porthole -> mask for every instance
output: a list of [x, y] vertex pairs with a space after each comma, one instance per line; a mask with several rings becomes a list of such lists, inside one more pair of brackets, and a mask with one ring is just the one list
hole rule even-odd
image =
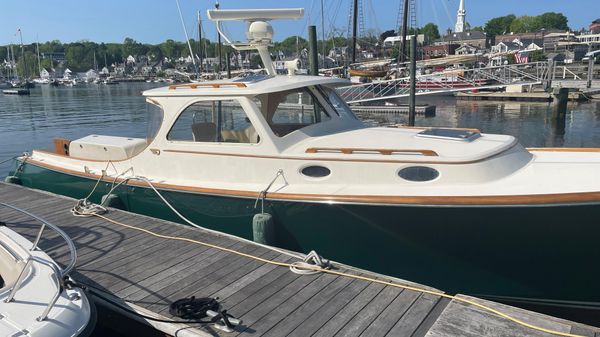
[[399, 177], [406, 180], [416, 182], [423, 182], [430, 181], [435, 179], [439, 176], [439, 172], [435, 169], [430, 167], [420, 166], [411, 166], [413, 167], [408, 167], [401, 169], [398, 173]]
[[321, 178], [329, 176], [331, 173], [330, 169], [326, 167], [322, 166], [312, 165], [313, 166], [309, 166], [302, 168], [301, 173], [305, 176], [313, 178]]

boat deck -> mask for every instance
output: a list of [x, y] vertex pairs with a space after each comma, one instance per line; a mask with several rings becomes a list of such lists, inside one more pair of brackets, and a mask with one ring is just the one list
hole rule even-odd
[[[105, 217], [136, 227], [128, 228], [97, 217], [74, 217], [69, 211], [76, 200], [0, 182], [0, 201], [27, 210], [61, 227], [74, 241], [77, 247], [78, 259], [73, 277], [106, 297], [139, 313], [161, 319], [176, 319], [168, 313], [169, 303], [185, 297], [217, 297], [227, 312], [244, 321], [233, 333], [222, 332], [209, 325], [164, 323], [148, 320], [155, 328], [173, 336], [458, 336], [553, 336], [514, 323], [482, 309], [456, 300], [368, 281], [330, 274], [299, 275], [292, 273], [289, 269], [187, 241], [180, 241], [154, 236], [140, 229], [169, 236], [193, 239], [275, 261], [292, 262], [292, 257], [251, 243], [162, 220], [111, 209]], [[548, 329], [585, 336], [600, 336], [599, 329], [483, 300], [462, 296], [486, 305], [519, 319]], [[6, 208], [0, 208], [0, 220], [32, 241], [37, 228], [30, 219]], [[39, 246], [59, 262], [67, 260], [67, 252], [61, 240], [47, 231]], [[432, 289], [374, 273], [339, 265], [337, 270], [357, 275]], [[124, 314], [143, 321], [139, 316], [120, 310]]]

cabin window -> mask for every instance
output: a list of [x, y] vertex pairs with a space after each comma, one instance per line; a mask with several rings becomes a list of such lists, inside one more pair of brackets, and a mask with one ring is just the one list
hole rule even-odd
[[311, 91], [306, 88], [297, 88], [297, 89], [260, 95], [256, 97], [255, 101], [265, 117], [274, 133], [279, 137], [283, 137], [292, 132], [307, 126], [327, 121], [331, 119], [330, 115], [318, 101]]
[[313, 165], [314, 166], [310, 166], [304, 167], [301, 171], [301, 173], [305, 176], [313, 178], [323, 178], [328, 176], [332, 173], [331, 172], [328, 168], [323, 166]]
[[164, 113], [162, 107], [158, 103], [154, 101], [149, 99], [147, 102], [147, 124], [146, 141], [149, 145], [153, 141], [161, 127], [163, 121]]
[[327, 101], [334, 109], [337, 114], [342, 117], [349, 117], [358, 120], [358, 119], [343, 99], [338, 95], [334, 89], [327, 88], [318, 86], [318, 88], [322, 95]]
[[435, 179], [439, 176], [439, 172], [435, 169], [430, 167], [422, 166], [412, 166], [401, 169], [398, 173], [399, 177], [406, 180], [416, 182], [425, 182], [430, 181]]
[[203, 101], [194, 103], [186, 108], [180, 115], [169, 132], [167, 138], [174, 141], [207, 142], [248, 143], [258, 143], [259, 137], [239, 102], [235, 100], [223, 100], [219, 101]]

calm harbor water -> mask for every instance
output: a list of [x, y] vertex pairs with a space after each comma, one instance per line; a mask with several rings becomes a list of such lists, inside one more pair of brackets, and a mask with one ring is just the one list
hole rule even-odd
[[[10, 96], [0, 94], [0, 162], [26, 151], [37, 148], [51, 148], [53, 137], [75, 139], [91, 134], [144, 137], [146, 133], [146, 104], [141, 92], [157, 85], [145, 83], [126, 83], [115, 85], [83, 85], [75, 87], [61, 87], [39, 86], [33, 89], [30, 96]], [[477, 128], [483, 132], [508, 134], [518, 137], [523, 145], [530, 147], [600, 147], [600, 102], [569, 103], [566, 119], [561, 123], [552, 118], [552, 108], [549, 104], [537, 103], [470, 101], [458, 101], [451, 97], [418, 97], [418, 103], [437, 105], [436, 117], [417, 116], [416, 124], [420, 126], [439, 126]], [[407, 115], [382, 115], [363, 116], [367, 123], [375, 125], [406, 123]], [[4, 177], [12, 166], [11, 162], [0, 165], [0, 176]], [[99, 329], [94, 336], [115, 335], [111, 332]], [[100, 321], [110, 321], [114, 318], [103, 316]]]

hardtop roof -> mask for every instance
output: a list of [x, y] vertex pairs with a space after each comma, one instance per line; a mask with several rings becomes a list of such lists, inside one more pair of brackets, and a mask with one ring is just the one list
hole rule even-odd
[[243, 77], [194, 83], [178, 84], [147, 90], [143, 92], [143, 96], [150, 97], [173, 96], [171, 97], [186, 96], [251, 96], [271, 92], [276, 92], [314, 85], [322, 85], [332, 87], [347, 85], [352, 84], [349, 80], [333, 77], [311, 76], [300, 75], [290, 76], [283, 75], [269, 76], [252, 75], [252, 76]]

